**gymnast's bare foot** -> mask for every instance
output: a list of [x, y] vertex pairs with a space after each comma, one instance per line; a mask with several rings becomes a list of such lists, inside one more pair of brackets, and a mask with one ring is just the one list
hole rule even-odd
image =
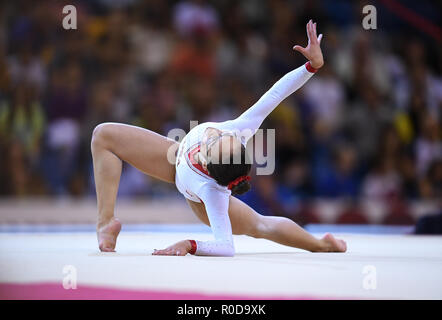
[[115, 252], [116, 241], [118, 236], [121, 229], [121, 222], [116, 218], [112, 218], [108, 223], [97, 227], [97, 237], [100, 251], [105, 252]]
[[336, 239], [332, 234], [328, 233], [320, 240], [324, 244], [324, 248], [321, 252], [346, 252], [347, 248], [347, 244], [344, 240]]

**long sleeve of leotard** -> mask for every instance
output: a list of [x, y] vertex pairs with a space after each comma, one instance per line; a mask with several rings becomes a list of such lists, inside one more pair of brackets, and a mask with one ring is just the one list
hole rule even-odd
[[236, 119], [225, 122], [225, 128], [232, 130], [239, 130], [241, 131], [246, 142], [254, 135], [266, 117], [286, 98], [297, 90], [309, 80], [314, 73], [308, 71], [306, 65], [302, 65], [296, 69], [286, 74], [271, 87], [256, 103], [243, 113]]
[[229, 201], [230, 193], [217, 190], [216, 187], [206, 186], [208, 187], [203, 188], [200, 196], [204, 203], [210, 224], [212, 232], [214, 236], [214, 240], [206, 241], [196, 241], [197, 245], [196, 255], [217, 256], [233, 256], [235, 252], [233, 243], [232, 230], [228, 212]]

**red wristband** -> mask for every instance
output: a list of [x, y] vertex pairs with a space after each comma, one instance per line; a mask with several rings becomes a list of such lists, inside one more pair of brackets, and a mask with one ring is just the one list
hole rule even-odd
[[196, 253], [197, 248], [197, 244], [195, 240], [187, 240], [190, 241], [191, 245], [191, 250], [188, 252], [193, 255]]
[[310, 61], [309, 61], [305, 64], [307, 71], [309, 71], [311, 73], [316, 73], [318, 69], [316, 69], [312, 67]]

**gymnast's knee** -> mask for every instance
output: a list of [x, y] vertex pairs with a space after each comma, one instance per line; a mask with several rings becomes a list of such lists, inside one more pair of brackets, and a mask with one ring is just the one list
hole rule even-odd
[[267, 220], [265, 216], [261, 216], [255, 220], [251, 225], [248, 230], [247, 235], [257, 239], [262, 238], [266, 238], [266, 236], [269, 232], [269, 225]]
[[98, 146], [105, 147], [111, 142], [113, 136], [114, 136], [116, 129], [117, 129], [115, 124], [113, 123], [105, 122], [107, 123], [102, 123], [96, 126], [94, 129], [92, 134], [91, 145], [92, 150]]

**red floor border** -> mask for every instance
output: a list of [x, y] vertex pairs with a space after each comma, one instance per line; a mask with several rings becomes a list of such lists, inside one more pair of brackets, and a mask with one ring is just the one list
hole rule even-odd
[[0, 300], [306, 300], [327, 299], [318, 297], [304, 296], [287, 297], [269, 296], [231, 295], [227, 294], [207, 294], [192, 292], [178, 292], [155, 290], [144, 290], [122, 289], [85, 285], [80, 285], [75, 289], [64, 289], [62, 284], [50, 283], [35, 283], [29, 284], [7, 283], [0, 283]]

